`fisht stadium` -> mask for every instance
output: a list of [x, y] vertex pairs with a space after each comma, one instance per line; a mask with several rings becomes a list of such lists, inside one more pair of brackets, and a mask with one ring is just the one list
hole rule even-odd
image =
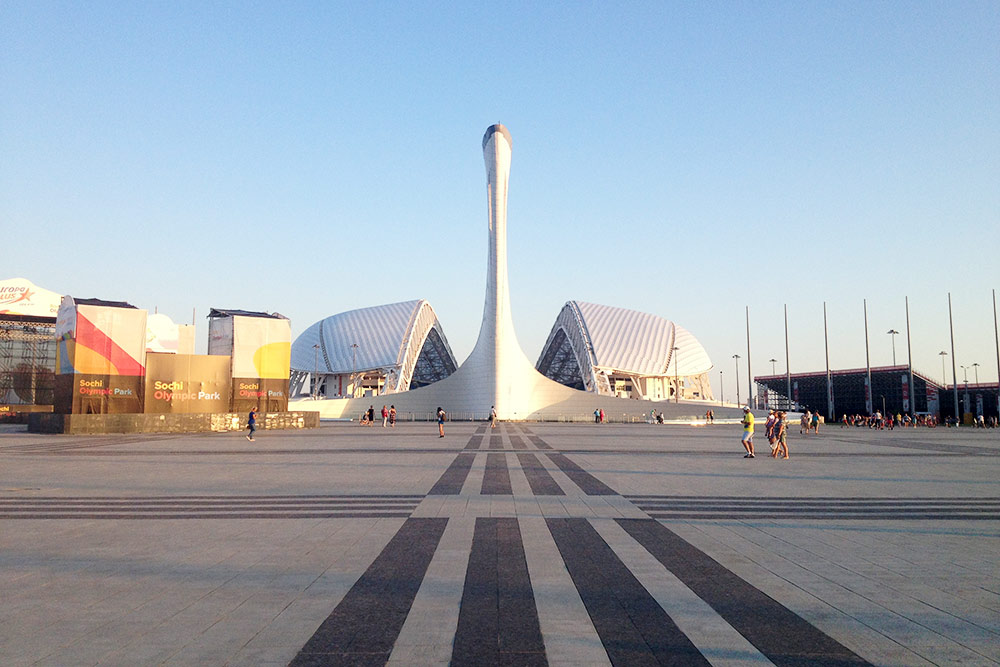
[[433, 309], [426, 300], [414, 300], [348, 311], [328, 317], [310, 326], [294, 341], [291, 351], [290, 396], [309, 394], [316, 397], [345, 398], [397, 393], [427, 385], [447, 377], [456, 370], [457, 364]]
[[714, 401], [708, 374], [713, 367], [708, 354], [691, 333], [667, 319], [638, 311], [570, 300], [561, 310], [543, 348], [536, 367], [542, 374], [567, 386], [601, 395], [652, 400], [674, 399], [680, 391], [680, 399]]
[[[662, 317], [632, 310], [571, 300], [561, 309], [535, 366], [541, 374], [566, 386], [604, 396], [657, 401], [676, 399], [679, 385], [680, 399], [714, 401], [708, 375], [713, 366], [706, 351], [689, 331]], [[370, 397], [398, 393], [434, 383], [452, 374], [459, 367], [432, 307], [426, 300], [415, 300], [343, 312], [314, 323], [293, 342], [291, 354], [291, 394], [330, 398]]]

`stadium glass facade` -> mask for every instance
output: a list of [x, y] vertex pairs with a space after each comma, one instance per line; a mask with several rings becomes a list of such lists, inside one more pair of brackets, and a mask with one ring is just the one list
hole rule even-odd
[[818, 411], [828, 418], [849, 414], [868, 414], [877, 410], [886, 413], [939, 413], [939, 394], [942, 386], [918, 371], [913, 373], [913, 396], [910, 395], [908, 367], [902, 366], [871, 368], [870, 405], [866, 383], [867, 374], [865, 368], [831, 371], [832, 392], [828, 392], [826, 372], [791, 374], [791, 397], [788, 396], [788, 377], [784, 375], [756, 376], [755, 381], [759, 387], [761, 396], [766, 397], [767, 407]]

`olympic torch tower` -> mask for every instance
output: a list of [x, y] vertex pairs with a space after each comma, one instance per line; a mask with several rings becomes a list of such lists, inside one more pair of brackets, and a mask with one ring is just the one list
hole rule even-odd
[[482, 324], [477, 342], [472, 352], [457, 374], [465, 377], [470, 399], [482, 406], [494, 405], [501, 420], [524, 418], [548, 400], [565, 397], [567, 388], [541, 375], [520, 348], [513, 326], [509, 289], [507, 255], [507, 205], [512, 146], [511, 134], [502, 124], [489, 126], [482, 141], [487, 178], [488, 229], [488, 256], [486, 290]]

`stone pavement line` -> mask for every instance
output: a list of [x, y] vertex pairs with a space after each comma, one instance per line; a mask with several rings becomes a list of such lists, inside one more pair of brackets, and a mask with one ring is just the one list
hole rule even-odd
[[120, 519], [137, 520], [168, 519], [246, 519], [353, 518], [408, 517], [421, 501], [423, 496], [317, 496], [313, 495], [299, 496], [234, 496], [164, 497], [148, 496], [126, 497], [68, 497], [0, 498], [0, 519]]
[[710, 550], [717, 561], [755, 587], [764, 591], [824, 632], [874, 664], [913, 665], [931, 665], [910, 649], [884, 634], [854, 618], [850, 612], [852, 608], [844, 593], [828, 589], [824, 592], [818, 589], [815, 584], [819, 577], [810, 577], [800, 565], [777, 554], [764, 551], [730, 533], [725, 525], [708, 522], [688, 523], [671, 522], [670, 529], [701, 550]]
[[451, 518], [448, 523], [421, 584], [408, 615], [390, 656], [388, 664], [394, 667], [408, 667], [412, 665], [447, 664], [451, 658], [463, 592], [463, 577], [468, 564], [475, 525], [475, 518]]
[[477, 518], [465, 580], [451, 664], [456, 666], [506, 664], [547, 665], [545, 651], [517, 518]]
[[545, 455], [556, 464], [586, 495], [619, 495], [615, 491], [591, 474], [582, 469], [580, 466], [561, 453], [552, 452]]
[[680, 581], [614, 520], [599, 519], [590, 521], [593, 527], [682, 631], [698, 648], [715, 667], [737, 667], [741, 665], [772, 665], [770, 661], [764, 656], [744, 637], [689, 588]]
[[532, 584], [539, 621], [549, 664], [565, 667], [578, 667], [582, 665], [605, 666], [610, 665], [610, 661], [584, 604], [565, 566], [544, 518], [540, 517], [519, 518], [528, 570]]
[[666, 664], [689, 665], [706, 665], [710, 664], [696, 647], [638, 581], [586, 519], [547, 519], [547, 525], [612, 663], [625, 665]]
[[511, 481], [505, 453], [491, 453], [486, 454], [486, 467], [480, 493], [483, 495], [512, 495]]
[[530, 452], [518, 452], [516, 456], [533, 494], [538, 495], [566, 495], [563, 490], [548, 471], [534, 454]]
[[[545, 451], [546, 455], [575, 484], [587, 495], [619, 495], [614, 490], [578, 465], [562, 453], [551, 451]], [[550, 445], [537, 436], [531, 434], [523, 425], [522, 430], [526, 433], [533, 444], [540, 449], [549, 450], [553, 449]]]
[[885, 584], [830, 559], [825, 558], [755, 527], [746, 526], [735, 533], [768, 550], [780, 549], [790, 559], [801, 563], [818, 581], [819, 592], [836, 601], [841, 601], [845, 612], [897, 641], [913, 647], [915, 652], [933, 662], [937, 662], [941, 655], [950, 655], [953, 659], [976, 663], [985, 660], [997, 662], [1000, 633], [987, 631], [937, 608], [914, 599], [908, 595], [892, 592]]
[[776, 665], [814, 664], [845, 665], [850, 664], [865, 665], [869, 663], [835, 640], [731, 571], [654, 519], [619, 519], [618, 524], [641, 544], [666, 568], [725, 619]]
[[[897, 574], [884, 565], [879, 558], [870, 559], [867, 553], [860, 553], [822, 535], [805, 537], [777, 526], [758, 526], [760, 532], [784, 543], [791, 549], [809, 559], [810, 565], [822, 570], [830, 579], [848, 589], [861, 593], [871, 600], [910, 620], [951, 639], [979, 655], [969, 655], [970, 659], [978, 660], [984, 657], [993, 661], [1000, 661], [1000, 614], [992, 613], [971, 602], [959, 600], [948, 592], [926, 585], [923, 579], [916, 579]], [[889, 564], [900, 562], [899, 558], [891, 557]]]
[[476, 457], [475, 453], [459, 453], [428, 493], [428, 495], [456, 495], [460, 494]]
[[301, 650], [290, 664], [297, 667], [316, 665], [371, 663], [384, 664], [388, 659], [448, 521], [444, 519], [408, 519], [375, 560]]
[[806, 498], [768, 497], [743, 498], [739, 497], [704, 497], [644, 496], [630, 495], [626, 497], [655, 519], [733, 519], [744, 518], [756, 520], [768, 519], [905, 520], [1000, 520], [1000, 498]]

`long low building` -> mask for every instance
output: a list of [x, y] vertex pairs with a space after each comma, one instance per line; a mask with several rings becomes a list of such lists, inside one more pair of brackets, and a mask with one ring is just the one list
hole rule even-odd
[[776, 375], [755, 376], [754, 381], [759, 385], [759, 394], [766, 402], [765, 406], [783, 409], [798, 409], [818, 411], [827, 418], [840, 417], [844, 414], [868, 414], [877, 410], [886, 413], [922, 413], [939, 414], [942, 406], [939, 396], [943, 388], [926, 374], [914, 370], [912, 396], [910, 388], [908, 367], [904, 365], [871, 368], [871, 385], [867, 383], [868, 371], [864, 368], [848, 369], [831, 371], [829, 387], [825, 371]]

